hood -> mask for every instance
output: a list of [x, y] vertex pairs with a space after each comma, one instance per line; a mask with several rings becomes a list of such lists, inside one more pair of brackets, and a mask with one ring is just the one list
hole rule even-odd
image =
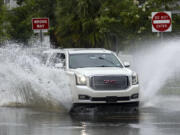
[[101, 75], [125, 75], [129, 76], [132, 75], [132, 71], [131, 70], [126, 68], [110, 67], [99, 67], [97, 68], [80, 68], [71, 70], [73, 71], [73, 72], [81, 74], [86, 76]]

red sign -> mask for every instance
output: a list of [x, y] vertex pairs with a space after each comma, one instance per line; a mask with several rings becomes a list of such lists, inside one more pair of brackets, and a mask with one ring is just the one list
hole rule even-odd
[[44, 30], [49, 29], [49, 18], [33, 18], [32, 21], [32, 29], [35, 30]]
[[152, 15], [152, 31], [155, 32], [168, 32], [172, 31], [171, 24], [172, 23], [171, 18], [171, 13], [169, 12], [153, 12]]

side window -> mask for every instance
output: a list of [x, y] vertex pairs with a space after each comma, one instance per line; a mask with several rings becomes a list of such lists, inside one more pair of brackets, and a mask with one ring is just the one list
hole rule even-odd
[[65, 54], [63, 53], [57, 53], [54, 58], [54, 63], [61, 63], [65, 62]]
[[62, 63], [63, 63], [65, 67], [65, 60], [66, 58], [64, 53], [54, 53], [51, 57], [49, 61], [48, 67], [49, 66], [53, 66], [54, 68], [55, 64]]

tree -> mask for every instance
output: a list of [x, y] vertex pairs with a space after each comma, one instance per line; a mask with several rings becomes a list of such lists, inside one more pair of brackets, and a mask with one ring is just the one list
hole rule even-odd
[[4, 5], [3, 0], [0, 0], [0, 43], [1, 43], [5, 40], [7, 40], [9, 36], [7, 30], [7, 29], [9, 26], [7, 15], [8, 14], [7, 11], [6, 7]]
[[57, 25], [56, 34], [59, 45], [63, 47], [65, 46], [80, 47], [102, 47], [106, 46], [106, 48], [107, 48], [111, 47], [111, 43], [112, 37], [116, 37], [118, 32], [120, 32], [119, 25], [120, 27], [121, 23], [119, 16], [118, 17], [119, 12], [113, 11], [111, 9], [115, 8], [115, 7], [117, 3], [115, 2], [122, 3], [117, 0], [95, 0], [97, 1], [89, 0], [69, 0], [67, 1], [63, 0], [59, 0], [58, 3], [56, 11]]
[[[115, 48], [115, 43], [116, 45], [118, 40], [124, 46], [132, 43], [138, 40], [142, 40], [146, 38], [156, 38], [155, 34], [152, 33], [151, 28], [151, 12], [156, 11], [161, 11], [165, 9], [170, 9], [178, 0], [166, 0], [166, 3], [164, 3], [164, 0], [147, 0], [143, 2], [139, 3], [139, 1], [135, 0], [125, 0], [121, 1], [117, 0], [95, 0], [97, 1], [89, 0], [69, 0], [67, 1], [63, 0], [59, 0], [57, 4], [56, 13], [57, 22], [55, 31], [57, 39], [59, 46], [64, 47], [98, 47]], [[163, 4], [165, 5], [163, 8]]]
[[56, 0], [20, 0], [18, 1], [17, 1], [20, 6], [11, 10], [10, 12], [9, 19], [11, 25], [11, 29], [9, 29], [10, 35], [11, 35], [11, 39], [15, 40], [19, 42], [27, 42], [33, 34], [32, 28], [32, 24], [31, 22], [32, 18], [43, 17], [49, 17], [52, 25], [50, 30], [50, 34], [53, 33], [54, 16], [54, 11]]
[[[178, 0], [17, 0], [19, 7], [13, 9], [9, 12], [8, 21], [11, 23], [2, 23], [4, 24], [11, 24], [11, 28], [6, 30], [10, 35], [12, 39], [22, 42], [27, 42], [33, 34], [31, 20], [32, 18], [41, 17], [50, 17], [50, 29], [49, 31], [51, 42], [55, 44], [56, 47], [102, 47], [115, 50], [118, 48], [122, 48], [128, 46], [136, 41], [140, 41], [149, 38], [157, 38], [156, 34], [152, 33], [151, 28], [151, 12], [169, 10], [180, 7], [176, 4]], [[178, 24], [180, 19], [178, 15], [173, 15], [173, 27], [180, 27]], [[1, 13], [0, 18], [5, 17], [4, 12]], [[170, 33], [166, 33], [167, 36], [171, 35]], [[2, 24], [1, 19], [0, 22]]]
[[[177, 2], [178, 0], [146, 0], [146, 2], [137, 5], [139, 8], [138, 13], [139, 17], [139, 21], [135, 24], [141, 24], [141, 26], [139, 28], [138, 33], [137, 35], [140, 40], [144, 40], [146, 38], [144, 37], [153, 38], [157, 38], [156, 33], [152, 33], [151, 22], [151, 13], [154, 12], [167, 11], [171, 11], [176, 10], [179, 6]], [[178, 21], [179, 16], [174, 14], [172, 19], [173, 27], [177, 27], [177, 25], [176, 24], [180, 21]], [[175, 34], [176, 32], [174, 31], [170, 33], [164, 33], [164, 35], [169, 36], [171, 36], [171, 34]]]

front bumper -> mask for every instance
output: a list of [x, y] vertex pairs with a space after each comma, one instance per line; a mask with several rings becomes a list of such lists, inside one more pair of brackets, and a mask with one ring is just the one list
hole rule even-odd
[[127, 88], [128, 89], [122, 90], [95, 90], [87, 86], [80, 86], [76, 85], [72, 90], [73, 104], [79, 104], [83, 103], [87, 104], [100, 103], [126, 103], [135, 102], [139, 102], [139, 85], [132, 85]]

